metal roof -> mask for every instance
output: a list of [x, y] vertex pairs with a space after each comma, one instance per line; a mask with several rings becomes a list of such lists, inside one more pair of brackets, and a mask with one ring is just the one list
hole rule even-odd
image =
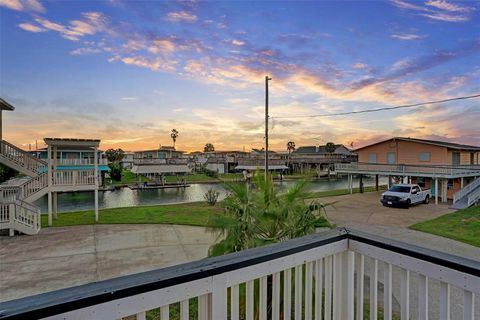
[[144, 174], [155, 173], [159, 174], [168, 173], [185, 173], [190, 172], [190, 170], [187, 165], [134, 165], [132, 168], [132, 173], [139, 174]]
[[0, 96], [0, 110], [14, 111], [12, 110], [16, 109], [9, 103], [2, 98]]
[[44, 142], [48, 145], [53, 146], [57, 146], [68, 147], [73, 146], [94, 147], [98, 147], [100, 143], [100, 139], [91, 139], [71, 138], [44, 138]]
[[[319, 146], [305, 146], [299, 147], [291, 153], [296, 154], [329, 154], [331, 153], [326, 150], [326, 145], [323, 145]], [[336, 150], [332, 153], [337, 153], [337, 149], [344, 147], [345, 151], [340, 152], [338, 152], [342, 154], [351, 153], [351, 151], [343, 145], [341, 144], [335, 144], [335, 148]]]
[[426, 144], [449, 148], [452, 149], [461, 150], [476, 151], [480, 151], [480, 146], [475, 146], [455, 143], [435, 140], [420, 139], [416, 138], [395, 137], [389, 139], [380, 141], [354, 150], [356, 151], [372, 146], [389, 141], [393, 140], [397, 140], [410, 142]]

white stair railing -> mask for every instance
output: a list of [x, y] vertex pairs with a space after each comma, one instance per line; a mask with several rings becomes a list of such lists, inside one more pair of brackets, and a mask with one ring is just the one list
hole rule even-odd
[[468, 193], [467, 203], [468, 208], [480, 199], [480, 187], [477, 187], [473, 193], [472, 191], [469, 195]]
[[455, 193], [453, 197], [453, 202], [454, 204], [476, 188], [480, 188], [480, 178], [478, 178], [460, 190]]
[[0, 140], [0, 154], [4, 157], [18, 165], [30, 171], [38, 174], [45, 170], [47, 164], [46, 162], [35, 157], [31, 155], [27, 152], [11, 144], [4, 140]]
[[28, 234], [37, 234], [41, 227], [41, 222], [40, 209], [33, 205], [20, 200], [17, 200], [13, 202], [1, 203], [0, 206], [0, 225], [2, 229], [11, 229], [10, 235], [13, 235], [13, 229]]

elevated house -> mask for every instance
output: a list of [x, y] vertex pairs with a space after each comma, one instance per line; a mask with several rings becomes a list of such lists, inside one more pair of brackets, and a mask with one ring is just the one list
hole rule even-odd
[[[246, 158], [239, 160], [237, 165], [234, 169], [238, 170], [254, 171], [265, 167], [265, 153], [264, 149], [257, 149], [253, 148], [248, 158]], [[289, 168], [286, 165], [286, 160], [284, 156], [280, 153], [270, 150], [268, 151], [269, 167], [269, 171], [276, 171], [283, 172]]]
[[289, 157], [289, 165], [294, 172], [303, 172], [309, 169], [314, 169], [318, 171], [322, 171], [329, 170], [336, 163], [345, 163], [356, 162], [357, 158], [356, 154], [341, 144], [336, 144], [335, 148], [332, 152], [328, 151], [325, 145], [309, 146], [301, 146], [292, 152]]
[[145, 176], [153, 180], [158, 183], [165, 184], [164, 176], [169, 175], [184, 175], [190, 172], [191, 170], [188, 165], [188, 158], [184, 156], [184, 152], [176, 150], [173, 146], [162, 146], [158, 149], [139, 151], [134, 152], [132, 170], [133, 173]]
[[455, 209], [469, 206], [476, 202], [480, 199], [480, 147], [440, 141], [411, 138], [396, 137], [377, 142], [355, 150], [358, 155], [358, 163], [336, 165], [337, 172], [352, 174], [382, 175], [398, 181], [408, 181], [412, 183], [417, 183], [424, 188], [430, 188], [435, 199], [446, 203], [449, 198], [453, 200]]
[[126, 151], [124, 154], [124, 158], [120, 161], [120, 165], [125, 169], [132, 169], [134, 160], [134, 157], [135, 153], [133, 152]]
[[[98, 191], [100, 176], [99, 168], [102, 164], [99, 156], [98, 147], [101, 140], [92, 139], [44, 138], [47, 147], [45, 157], [41, 159], [22, 149], [4, 140], [0, 140], [0, 163], [17, 171], [26, 177], [14, 179], [0, 185], [0, 229], [8, 229], [11, 236], [15, 231], [27, 234], [37, 234], [41, 228], [40, 209], [33, 204], [34, 201], [46, 195], [48, 199], [48, 223], [50, 227], [57, 215], [57, 196], [59, 192], [84, 191], [94, 191], [95, 197], [95, 218], [98, 222]], [[93, 158], [79, 158], [74, 161], [70, 159], [60, 159], [60, 150], [87, 150], [93, 154]], [[0, 110], [15, 110], [4, 100], [0, 98]]]
[[238, 162], [249, 157], [249, 153], [242, 151], [213, 151], [209, 152], [205, 152], [201, 153], [195, 155], [195, 161], [203, 166], [209, 170], [215, 171], [221, 174], [235, 172]]
[[[103, 151], [97, 149], [93, 146], [77, 145], [73, 143], [66, 143], [69, 141], [71, 142], [75, 140], [83, 140], [81, 139], [63, 139], [65, 144], [56, 146], [56, 157], [54, 153], [52, 156], [57, 165], [57, 170], [69, 170], [73, 168], [77, 170], [83, 169], [87, 170], [93, 168], [95, 159], [97, 159], [98, 166], [98, 170], [101, 176], [100, 185], [103, 185], [105, 174], [109, 172], [108, 162], [104, 155]], [[36, 151], [30, 152], [30, 154], [44, 161], [48, 161], [48, 147], [42, 148]], [[45, 138], [45, 142], [54, 140], [58, 140], [60, 139]], [[97, 155], [95, 158], [95, 151]]]

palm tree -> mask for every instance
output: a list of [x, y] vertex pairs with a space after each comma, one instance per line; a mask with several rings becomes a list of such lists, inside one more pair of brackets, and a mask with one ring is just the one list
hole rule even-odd
[[327, 142], [325, 146], [325, 150], [329, 153], [331, 153], [335, 152], [336, 148], [335, 144], [332, 142]]
[[295, 142], [291, 141], [290, 140], [287, 144], [287, 150], [289, 154], [295, 150]]
[[295, 151], [295, 142], [291, 141], [290, 140], [287, 144], [288, 158], [288, 165], [290, 173], [292, 172], [290, 167], [291, 155], [292, 152]]
[[208, 223], [210, 227], [221, 230], [221, 235], [224, 239], [210, 248], [210, 255], [214, 256], [238, 251], [263, 245], [278, 242], [313, 233], [318, 226], [331, 226], [324, 216], [325, 206], [317, 201], [307, 205], [304, 201], [306, 181], [300, 181], [285, 192], [281, 193], [276, 190], [271, 177], [265, 181], [263, 174], [256, 173], [252, 187], [243, 183], [229, 184], [225, 185], [230, 195], [224, 200], [224, 213], [212, 216]]
[[172, 130], [170, 135], [173, 141], [173, 146], [175, 149], [175, 146], [176, 140], [179, 134], [179, 133], [175, 128], [173, 129]]
[[211, 143], [207, 143], [204, 147], [204, 152], [211, 152], [215, 151], [214, 145]]

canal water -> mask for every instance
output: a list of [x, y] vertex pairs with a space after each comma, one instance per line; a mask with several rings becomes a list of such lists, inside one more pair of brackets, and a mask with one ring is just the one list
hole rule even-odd
[[[182, 188], [132, 190], [129, 188], [123, 188], [111, 191], [99, 191], [99, 208], [108, 208], [138, 206], [180, 203], [204, 201], [204, 195], [210, 188], [219, 192], [219, 200], [223, 199], [227, 193], [222, 183], [210, 184], [192, 184], [188, 187]], [[94, 209], [94, 196], [93, 192], [78, 192], [76, 193], [62, 193], [58, 195], [58, 208], [59, 212], [64, 212], [86, 210]], [[347, 179], [317, 180], [309, 183], [306, 189], [311, 192], [341, 189], [346, 189], [348, 184]], [[45, 196], [34, 203], [39, 206], [43, 212], [47, 212], [47, 197]], [[280, 189], [285, 189], [294, 184], [296, 181], [275, 182]], [[364, 186], [372, 186], [376, 183], [373, 178], [364, 178]], [[354, 187], [358, 187], [359, 181], [354, 179]], [[380, 184], [386, 184], [386, 180], [380, 179]]]

